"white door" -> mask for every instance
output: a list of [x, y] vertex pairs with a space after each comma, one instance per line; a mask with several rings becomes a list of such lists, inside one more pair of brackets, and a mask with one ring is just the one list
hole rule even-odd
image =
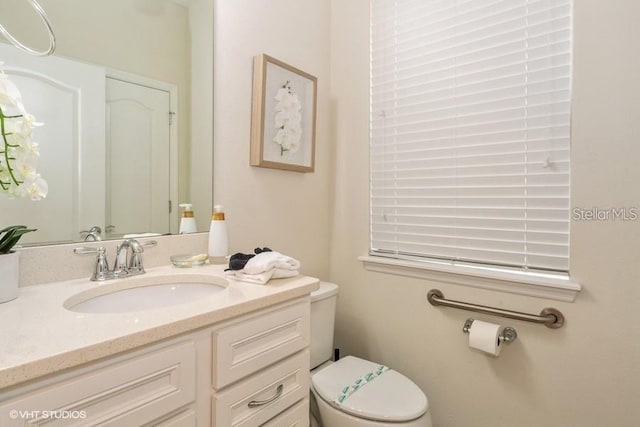
[[112, 78], [106, 78], [106, 150], [107, 158], [106, 225], [107, 237], [118, 237], [124, 234], [153, 232], [162, 234], [170, 232], [170, 92]]
[[0, 225], [23, 224], [39, 231], [24, 235], [20, 243], [77, 241], [81, 230], [87, 230], [93, 225], [101, 225], [104, 221], [104, 146], [105, 72], [104, 68], [56, 57], [34, 57], [11, 46], [0, 43], [0, 60], [4, 62], [3, 69], [21, 92], [26, 109], [45, 125], [34, 130], [34, 139], [39, 145], [40, 154], [38, 171], [48, 183], [49, 190], [47, 198], [36, 202], [25, 199], [8, 199], [0, 196]]

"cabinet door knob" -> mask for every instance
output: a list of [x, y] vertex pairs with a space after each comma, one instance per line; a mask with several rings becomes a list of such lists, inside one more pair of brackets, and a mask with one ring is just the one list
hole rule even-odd
[[276, 394], [272, 397], [268, 399], [259, 401], [255, 400], [248, 402], [248, 407], [251, 408], [262, 406], [270, 403], [274, 401], [282, 395], [283, 391], [283, 384], [281, 384], [277, 387], [276, 392]]

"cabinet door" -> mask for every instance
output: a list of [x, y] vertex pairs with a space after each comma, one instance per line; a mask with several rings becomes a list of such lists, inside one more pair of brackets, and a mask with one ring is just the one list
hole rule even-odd
[[195, 410], [196, 409], [190, 408], [188, 410], [177, 415], [171, 417], [160, 422], [153, 422], [144, 427], [197, 427], [197, 418]]
[[194, 341], [184, 341], [130, 358], [60, 382], [51, 384], [0, 403], [0, 423], [3, 427], [32, 425], [63, 426], [95, 425], [108, 426], [142, 425], [196, 401], [196, 355]]

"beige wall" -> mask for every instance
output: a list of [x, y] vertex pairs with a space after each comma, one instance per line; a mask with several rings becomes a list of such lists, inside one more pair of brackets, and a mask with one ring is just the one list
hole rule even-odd
[[[640, 416], [640, 330], [638, 326], [640, 301], [640, 221], [573, 222], [571, 241], [571, 274], [585, 287], [574, 303], [565, 303], [364, 271], [357, 257], [368, 252], [368, 0], [331, 1], [331, 105], [336, 147], [336, 179], [331, 248], [331, 279], [341, 285], [337, 326], [337, 343], [345, 352], [366, 357], [388, 364], [415, 380], [428, 394], [435, 427], [638, 426]], [[640, 98], [639, 3], [635, 0], [580, 0], [575, 2], [575, 37], [572, 166], [572, 205], [579, 208], [640, 206]], [[567, 324], [559, 330], [487, 316], [475, 317], [509, 324], [517, 328], [520, 338], [504, 350], [497, 359], [470, 351], [461, 330], [464, 320], [473, 313], [429, 306], [425, 297], [431, 287], [441, 288], [447, 297], [536, 313], [546, 306], [557, 306], [567, 317]]]
[[[183, 86], [188, 94], [189, 68], [183, 65], [189, 63], [189, 26], [187, 9], [168, 0], [111, 0], [106, 2], [93, 0], [40, 0], [49, 17], [55, 31], [57, 43], [56, 54], [81, 60]], [[16, 0], [8, 0], [12, 6], [11, 15], [19, 13], [24, 24], [15, 24], [15, 36], [38, 46], [44, 46], [47, 39], [44, 30], [27, 3]]]
[[[225, 206], [231, 252], [251, 252], [256, 246], [267, 246], [300, 259], [304, 274], [328, 278], [330, 189], [333, 173], [329, 126], [329, 32], [330, 2], [311, 0], [294, 1], [286, 0], [257, 1], [253, 0], [216, 0], [214, 4], [214, 141], [214, 202]], [[301, 173], [253, 167], [249, 166], [252, 88], [252, 57], [261, 53], [265, 53], [316, 76], [318, 80], [318, 92], [316, 148], [316, 167], [314, 173]]]

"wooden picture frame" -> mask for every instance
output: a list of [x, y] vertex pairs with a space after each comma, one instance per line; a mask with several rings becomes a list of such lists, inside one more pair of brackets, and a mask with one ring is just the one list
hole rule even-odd
[[255, 166], [301, 172], [313, 172], [315, 167], [315, 145], [317, 98], [317, 78], [307, 73], [265, 54], [254, 57], [254, 70], [250, 165]]

